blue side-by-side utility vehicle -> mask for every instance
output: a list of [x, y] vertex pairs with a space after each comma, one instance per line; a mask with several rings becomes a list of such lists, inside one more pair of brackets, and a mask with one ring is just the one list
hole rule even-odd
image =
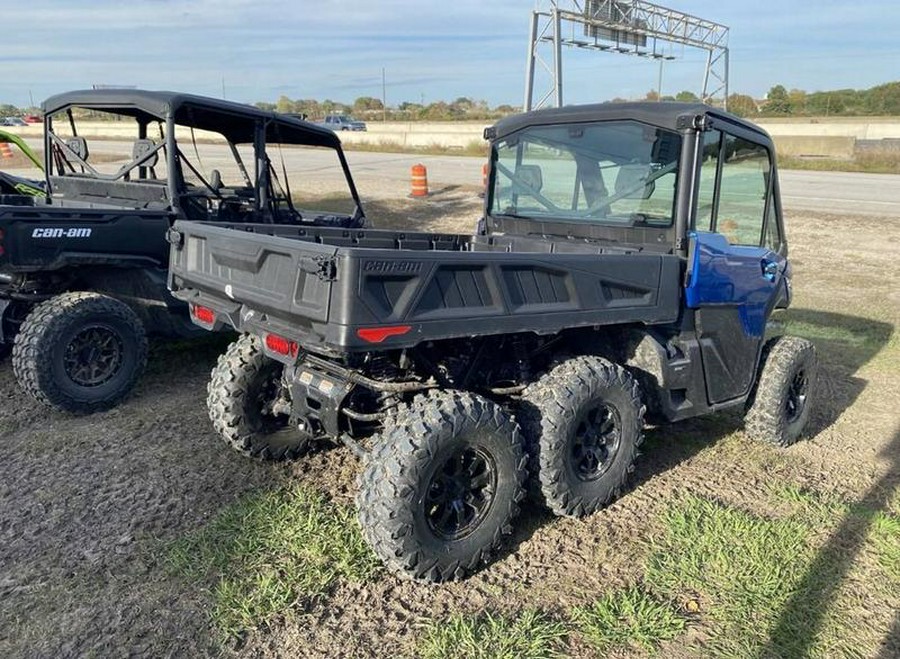
[[600, 104], [539, 111], [504, 119], [485, 132], [491, 146], [484, 216], [474, 235], [445, 235], [405, 231], [176, 221], [170, 233], [170, 289], [190, 306], [194, 322], [211, 330], [228, 325], [244, 333], [221, 358], [209, 384], [208, 409], [217, 432], [240, 452], [270, 458], [293, 457], [314, 442], [339, 439], [365, 458], [358, 501], [360, 523], [374, 550], [391, 568], [419, 579], [442, 580], [462, 577], [483, 562], [510, 531], [529, 479], [536, 497], [558, 515], [583, 516], [609, 503], [621, 490], [637, 456], [645, 421], [661, 424], [731, 408], [745, 408], [748, 433], [779, 446], [796, 441], [809, 417], [817, 370], [815, 349], [804, 339], [766, 334], [771, 313], [791, 303], [791, 281], [773, 144], [766, 133], [750, 123], [702, 104]]

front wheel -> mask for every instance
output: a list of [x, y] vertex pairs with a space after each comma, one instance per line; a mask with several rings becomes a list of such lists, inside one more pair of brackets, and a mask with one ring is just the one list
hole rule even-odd
[[750, 402], [744, 424], [749, 435], [756, 439], [782, 447], [788, 446], [796, 442], [803, 432], [809, 419], [817, 382], [818, 362], [815, 347], [809, 340], [792, 336], [780, 336], [769, 341], [764, 349], [755, 393]]
[[130, 393], [146, 365], [148, 345], [143, 323], [131, 308], [119, 300], [93, 292], [68, 292], [38, 304], [27, 317], [16, 337], [12, 355], [14, 372], [19, 383], [30, 395], [40, 402], [64, 411], [81, 414], [108, 409], [116, 405]]
[[525, 457], [517, 424], [496, 404], [472, 393], [456, 391], [436, 391], [416, 397], [410, 406], [391, 417], [366, 462], [357, 499], [361, 529], [372, 548], [391, 570], [413, 578], [431, 581], [444, 581], [462, 578], [484, 563], [509, 532], [524, 495]]

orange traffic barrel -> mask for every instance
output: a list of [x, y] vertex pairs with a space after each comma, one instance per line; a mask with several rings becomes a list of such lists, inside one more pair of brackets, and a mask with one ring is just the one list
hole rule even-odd
[[5, 142], [0, 142], [0, 157], [5, 158], [13, 158], [14, 154], [9, 144]]
[[411, 169], [411, 197], [426, 197], [428, 194], [427, 169], [423, 164], [416, 164]]
[[489, 164], [485, 163], [482, 167], [482, 190], [479, 194], [480, 197], [484, 197], [486, 194], [488, 183]]

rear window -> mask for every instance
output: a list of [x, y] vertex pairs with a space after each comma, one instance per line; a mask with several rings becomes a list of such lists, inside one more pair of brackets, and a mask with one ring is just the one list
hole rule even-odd
[[592, 223], [617, 226], [646, 225], [664, 227], [672, 226], [682, 138], [676, 133], [632, 121], [609, 121], [604, 122], [528, 128], [511, 135], [496, 145], [492, 154], [495, 174], [490, 205], [491, 215]]

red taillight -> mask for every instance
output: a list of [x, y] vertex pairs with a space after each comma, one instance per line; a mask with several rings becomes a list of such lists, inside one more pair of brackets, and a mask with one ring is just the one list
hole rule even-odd
[[380, 343], [392, 336], [404, 335], [411, 330], [411, 326], [407, 325], [397, 326], [375, 328], [363, 328], [357, 330], [357, 335], [362, 339], [370, 343]]
[[267, 334], [265, 338], [266, 347], [273, 352], [289, 357], [296, 358], [299, 353], [299, 344], [296, 342], [274, 334]]
[[211, 325], [215, 323], [215, 314], [213, 310], [199, 305], [191, 305], [191, 312], [194, 318], [204, 324]]

